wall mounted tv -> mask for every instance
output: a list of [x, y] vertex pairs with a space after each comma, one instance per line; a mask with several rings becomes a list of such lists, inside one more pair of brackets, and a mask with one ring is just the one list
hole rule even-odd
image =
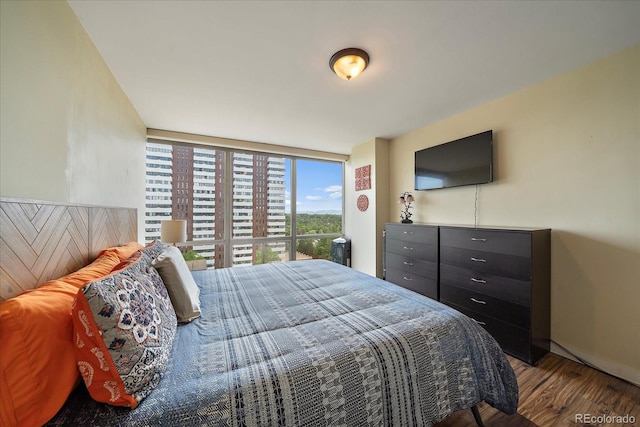
[[493, 181], [492, 145], [493, 141], [491, 130], [478, 134], [424, 149], [415, 152], [415, 190], [426, 190], [488, 183]]

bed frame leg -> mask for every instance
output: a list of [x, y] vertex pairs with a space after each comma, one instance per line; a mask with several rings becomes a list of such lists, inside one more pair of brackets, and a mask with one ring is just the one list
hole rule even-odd
[[476, 422], [479, 427], [484, 427], [484, 425], [480, 414], [478, 409], [477, 405], [475, 405], [471, 407], [471, 410], [473, 414], [474, 418]]

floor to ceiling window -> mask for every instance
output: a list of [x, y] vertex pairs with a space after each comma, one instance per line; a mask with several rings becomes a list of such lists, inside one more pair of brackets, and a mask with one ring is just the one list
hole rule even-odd
[[336, 163], [305, 159], [299, 159], [296, 163], [296, 202], [293, 211], [296, 234], [296, 259], [313, 258], [329, 259], [331, 242], [336, 235], [342, 233], [343, 167], [342, 163]]
[[328, 258], [331, 240], [341, 235], [343, 223], [343, 163], [335, 162], [187, 145], [175, 145], [147, 142], [145, 237], [148, 242], [160, 238], [160, 226], [162, 219], [187, 219], [187, 241], [179, 244], [186, 259], [205, 259], [208, 267], [216, 268], [309, 258]]

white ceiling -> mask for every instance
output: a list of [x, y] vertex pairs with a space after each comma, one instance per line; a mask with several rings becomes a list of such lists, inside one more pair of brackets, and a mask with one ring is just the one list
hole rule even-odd
[[[391, 138], [422, 127], [640, 43], [640, 1], [248, 1], [68, 1], [147, 127], [152, 128], [298, 147], [348, 154], [352, 147], [375, 137]], [[329, 70], [328, 62], [333, 53], [348, 46], [366, 49], [372, 61], [360, 78], [349, 82], [341, 80]]]

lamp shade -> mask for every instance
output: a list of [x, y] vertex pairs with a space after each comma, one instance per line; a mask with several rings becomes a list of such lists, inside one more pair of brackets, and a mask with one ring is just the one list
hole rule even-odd
[[345, 80], [350, 80], [361, 74], [367, 66], [369, 62], [369, 55], [364, 50], [357, 48], [347, 48], [337, 52], [330, 58], [330, 67], [336, 75]]
[[167, 243], [174, 244], [186, 241], [187, 237], [187, 224], [186, 220], [163, 220], [161, 223], [161, 241]]

